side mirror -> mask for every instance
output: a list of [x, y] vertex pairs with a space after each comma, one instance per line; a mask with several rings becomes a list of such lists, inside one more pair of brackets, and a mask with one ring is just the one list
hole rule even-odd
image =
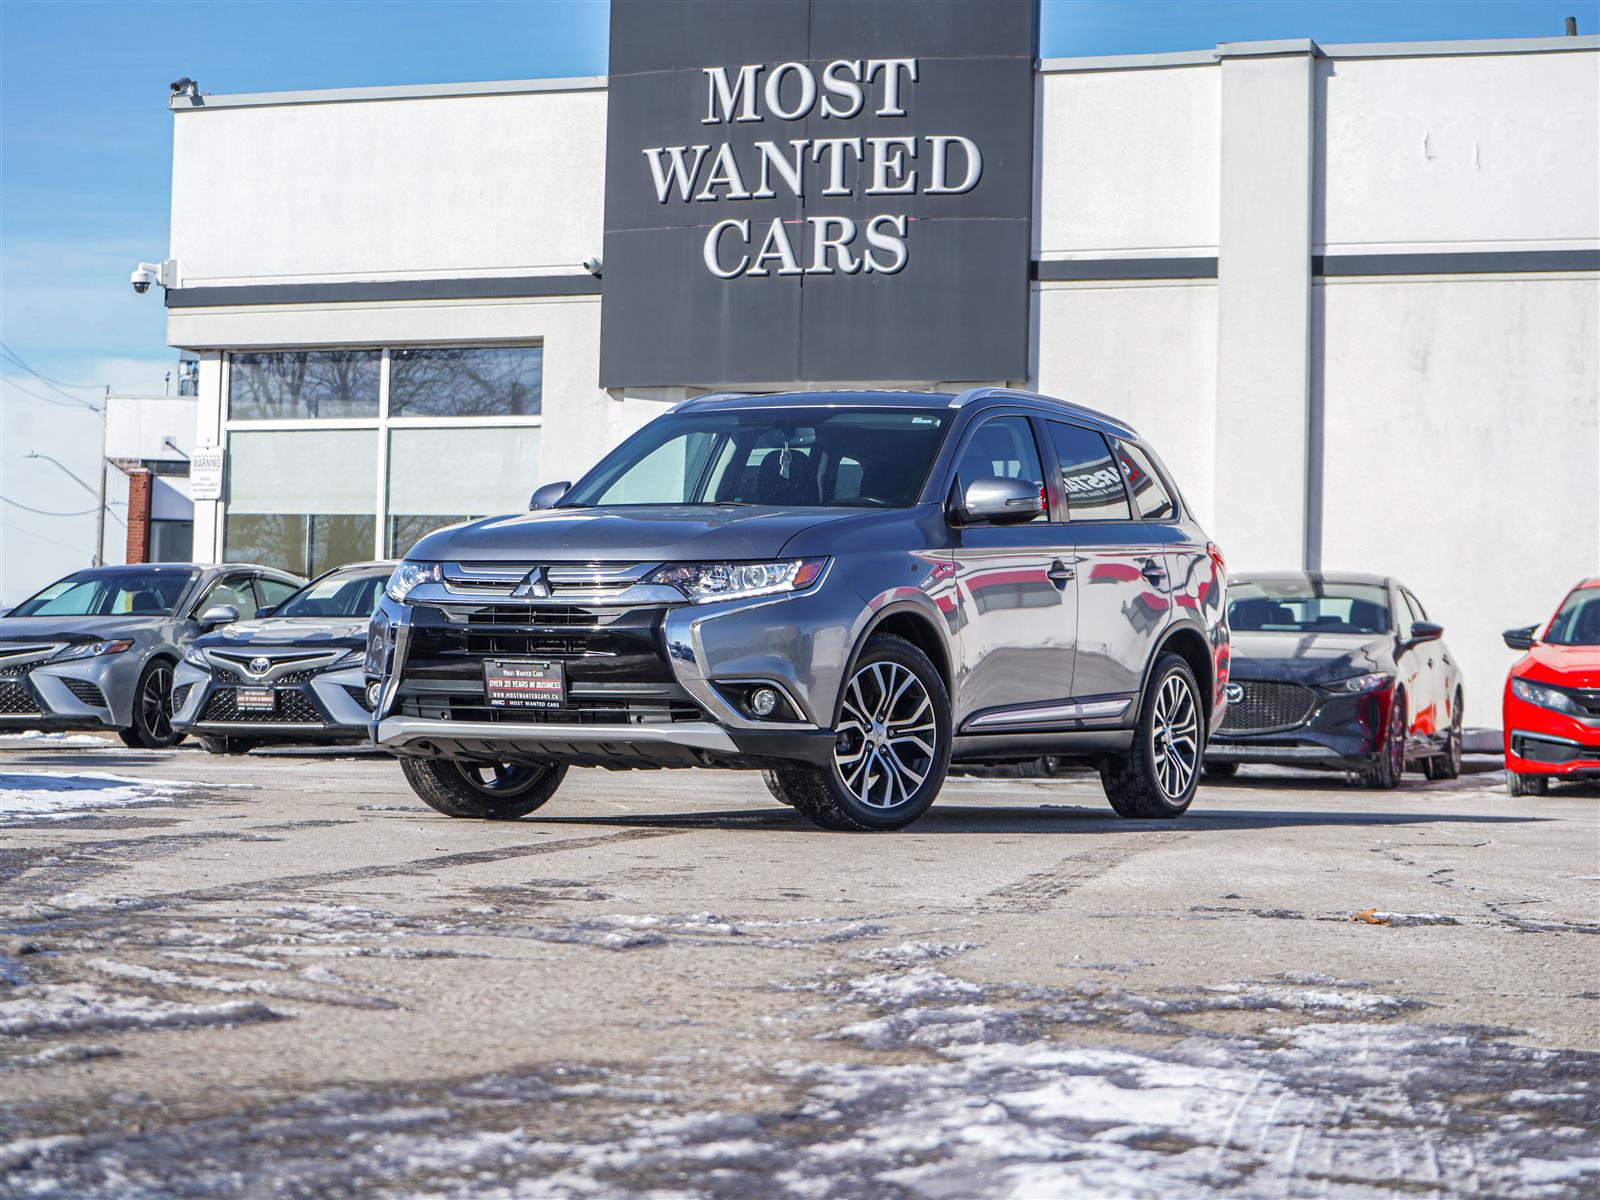
[[530, 511], [555, 507], [571, 488], [571, 481], [559, 481], [543, 485], [532, 493], [528, 506]]
[[968, 484], [956, 514], [962, 523], [1008, 524], [1029, 521], [1043, 512], [1044, 507], [1038, 486], [1028, 480], [991, 476], [976, 478]]
[[1413, 644], [1417, 644], [1437, 640], [1443, 636], [1444, 630], [1442, 626], [1431, 622], [1414, 622], [1411, 627], [1408, 641]]
[[1538, 625], [1507, 630], [1503, 632], [1502, 637], [1507, 647], [1516, 650], [1530, 650], [1535, 644], [1535, 635]]
[[239, 618], [239, 612], [235, 606], [226, 604], [211, 606], [200, 616], [200, 623], [205, 629], [210, 629], [236, 622]]

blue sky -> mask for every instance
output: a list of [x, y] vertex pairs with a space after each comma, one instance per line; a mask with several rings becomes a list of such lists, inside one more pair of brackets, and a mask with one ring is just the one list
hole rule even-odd
[[[175, 355], [164, 347], [164, 320], [158, 292], [136, 298], [125, 281], [136, 260], [164, 257], [168, 216], [171, 121], [164, 104], [169, 80], [190, 74], [208, 91], [234, 92], [604, 73], [608, 12], [603, 0], [400, 2], [393, 0], [73, 3], [6, 0], [0, 4], [0, 271], [0, 338], [41, 372], [68, 383], [112, 384], [119, 390], [158, 388]], [[1303, 36], [1333, 42], [1556, 35], [1568, 13], [1577, 15], [1581, 32], [1595, 32], [1600, 19], [1597, 0], [1223, 0], [1170, 3], [1153, 0], [1043, 0], [1042, 37], [1044, 56], [1132, 53], [1207, 47], [1219, 42]], [[7, 404], [26, 400], [7, 388]]]

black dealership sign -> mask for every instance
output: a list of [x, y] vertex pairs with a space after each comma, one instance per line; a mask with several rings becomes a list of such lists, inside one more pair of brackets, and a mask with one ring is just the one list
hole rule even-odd
[[601, 386], [788, 384], [793, 382], [995, 380], [1027, 378], [1033, 172], [1033, 62], [1037, 47], [1034, 0], [612, 0], [608, 107]]

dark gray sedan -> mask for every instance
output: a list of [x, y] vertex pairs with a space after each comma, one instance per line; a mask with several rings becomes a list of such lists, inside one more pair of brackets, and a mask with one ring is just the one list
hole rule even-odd
[[90, 568], [62, 578], [16, 606], [0, 622], [0, 730], [113, 729], [131, 747], [158, 748], [173, 745], [184, 736], [171, 726], [173, 673], [192, 640], [208, 629], [280, 602], [304, 583], [298, 576], [259, 565], [146, 564]]

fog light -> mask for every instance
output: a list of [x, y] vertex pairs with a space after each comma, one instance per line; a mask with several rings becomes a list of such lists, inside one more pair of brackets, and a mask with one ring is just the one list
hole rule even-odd
[[762, 687], [754, 690], [750, 697], [749, 702], [751, 709], [757, 716], [765, 718], [772, 715], [779, 705], [779, 696], [773, 688]]
[[366, 696], [369, 708], [375, 711], [378, 705], [381, 693], [381, 682], [373, 682], [368, 685], [366, 689]]

